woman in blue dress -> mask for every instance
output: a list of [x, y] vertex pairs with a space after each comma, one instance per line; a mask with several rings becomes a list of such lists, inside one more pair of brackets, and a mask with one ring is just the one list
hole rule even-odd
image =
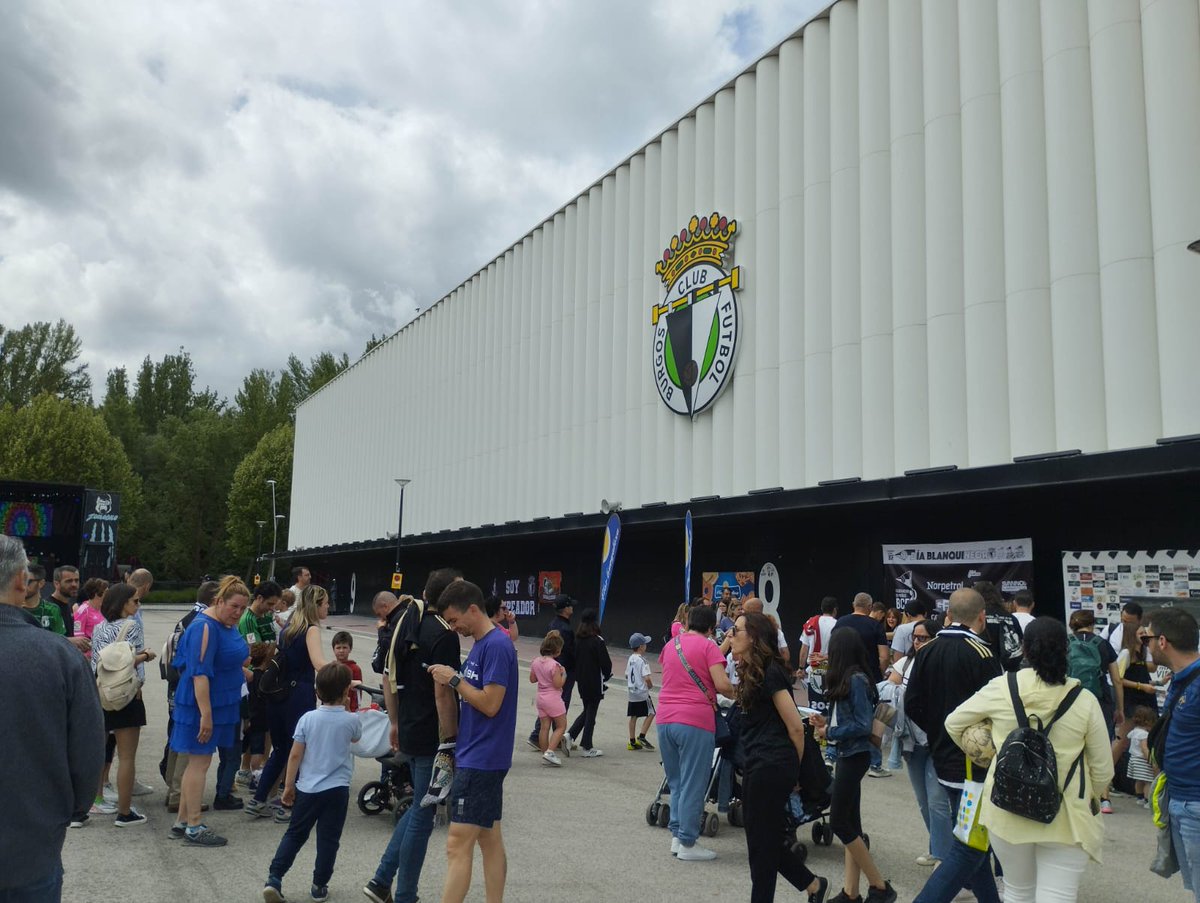
[[277, 640], [279, 649], [285, 655], [287, 682], [292, 685], [285, 700], [268, 701], [267, 712], [272, 749], [259, 781], [253, 798], [245, 803], [245, 811], [252, 816], [261, 817], [273, 816], [276, 822], [287, 822], [291, 816], [290, 811], [280, 803], [267, 804], [268, 797], [275, 784], [283, 777], [293, 743], [293, 736], [300, 718], [307, 712], [316, 708], [315, 673], [328, 662], [322, 648], [320, 623], [327, 618], [329, 610], [329, 595], [322, 587], [311, 584], [301, 591], [293, 613]]
[[188, 763], [182, 779], [178, 820], [171, 830], [172, 836], [200, 846], [223, 846], [228, 842], [201, 823], [202, 799], [207, 771], [216, 750], [234, 745], [240, 725], [240, 698], [246, 675], [245, 668], [248, 657], [248, 646], [236, 626], [249, 602], [249, 591], [237, 577], [229, 576], [222, 580], [212, 605], [198, 614], [179, 640], [174, 663], [182, 675], [175, 697], [174, 724], [169, 743], [176, 753], [188, 755]]

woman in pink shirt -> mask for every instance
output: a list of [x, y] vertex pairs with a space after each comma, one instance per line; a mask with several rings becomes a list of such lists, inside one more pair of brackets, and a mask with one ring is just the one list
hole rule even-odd
[[733, 689], [725, 669], [726, 661], [711, 638], [716, 624], [716, 610], [710, 606], [695, 606], [689, 611], [687, 627], [661, 652], [662, 682], [658, 706], [660, 750], [671, 796], [669, 827], [672, 835], [671, 852], [682, 861], [711, 860], [717, 854], [697, 844], [705, 790], [709, 779], [714, 747], [716, 694], [733, 697]]
[[670, 637], [672, 640], [686, 630], [688, 621], [688, 614], [690, 610], [690, 606], [685, 602], [678, 607], [675, 617], [670, 627]]
[[[96, 626], [107, 622], [100, 610], [102, 598], [109, 585], [107, 581], [99, 578], [91, 578], [83, 586], [80, 593], [80, 601], [77, 605], [73, 616], [74, 620], [74, 636], [84, 636], [91, 640]], [[90, 660], [91, 650], [84, 653]]]

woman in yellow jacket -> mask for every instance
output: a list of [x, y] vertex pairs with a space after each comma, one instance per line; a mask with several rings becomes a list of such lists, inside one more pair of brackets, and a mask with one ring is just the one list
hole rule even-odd
[[[1052, 822], [1047, 825], [1000, 809], [990, 802], [994, 774], [985, 781], [979, 820], [988, 830], [991, 844], [1004, 869], [1005, 903], [1042, 903], [1075, 900], [1088, 859], [1100, 862], [1104, 830], [1098, 802], [1113, 777], [1112, 755], [1102, 711], [1093, 693], [1082, 692], [1050, 730], [1060, 781], [1064, 781], [1082, 751], [1082, 768], [1077, 769], [1064, 793], [1060, 810]], [[1018, 690], [1028, 717], [1036, 715], [1045, 723], [1049, 721], [1067, 694], [1080, 681], [1068, 677], [1068, 636], [1063, 623], [1042, 616], [1029, 624], [1024, 633], [1024, 653], [1029, 666], [1017, 672]], [[1005, 675], [992, 680], [948, 717], [945, 731], [962, 748], [965, 729], [985, 719], [992, 719], [992, 740], [997, 750], [1018, 725]], [[1078, 791], [1081, 770], [1084, 783], [1083, 799]]]

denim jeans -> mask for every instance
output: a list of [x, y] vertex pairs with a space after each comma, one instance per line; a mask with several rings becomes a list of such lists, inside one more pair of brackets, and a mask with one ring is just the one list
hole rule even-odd
[[733, 764], [729, 759], [722, 757], [719, 762], [718, 767], [719, 780], [718, 785], [718, 796], [717, 801], [718, 811], [723, 813], [728, 811], [732, 796], [733, 774]]
[[60, 903], [62, 890], [63, 876], [63, 869], [59, 860], [45, 876], [29, 884], [18, 887], [0, 889], [0, 903]]
[[878, 768], [882, 766], [882, 749], [870, 743], [869, 753], [870, 751], [870, 761], [869, 763], [871, 768]]
[[685, 847], [693, 846], [698, 838], [706, 788], [710, 777], [715, 736], [714, 732], [688, 725], [670, 723], [659, 725], [658, 732], [661, 756], [670, 792], [670, 817], [668, 826], [671, 834]]
[[394, 903], [413, 903], [417, 898], [418, 883], [433, 826], [435, 806], [421, 807], [418, 802], [430, 785], [434, 764], [434, 756], [411, 756], [409, 760], [414, 791], [414, 803], [395, 826], [373, 880], [381, 886], [390, 887], [394, 878], [396, 882]]
[[349, 802], [349, 787], [341, 786], [310, 794], [297, 790], [291, 819], [269, 868], [270, 884], [280, 884], [315, 826], [317, 833], [317, 848], [312, 884], [319, 887], [327, 885], [332, 876]]
[[937, 779], [928, 747], [916, 745], [911, 752], [905, 754], [908, 775], [913, 788], [921, 815], [929, 834], [929, 854], [940, 860], [945, 858], [954, 839], [953, 832], [954, 815], [951, 810], [946, 789]]
[[1177, 800], [1173, 798], [1169, 800], [1168, 811], [1173, 841], [1180, 868], [1184, 887], [1192, 892], [1197, 902], [1200, 903], [1200, 802]]
[[241, 750], [240, 737], [236, 744], [218, 749], [219, 761], [216, 779], [216, 790], [215, 794], [218, 799], [231, 796], [236, 775], [240, 766]]
[[[975, 894], [978, 903], [999, 903], [999, 897], [995, 881], [990, 866], [991, 858], [988, 852], [975, 850], [952, 838], [948, 852], [915, 899], [913, 903], [949, 903], [964, 888]], [[962, 791], [945, 787], [952, 812], [956, 812]]]
[[887, 763], [888, 770], [897, 770], [901, 767], [903, 741], [893, 733], [889, 757]]

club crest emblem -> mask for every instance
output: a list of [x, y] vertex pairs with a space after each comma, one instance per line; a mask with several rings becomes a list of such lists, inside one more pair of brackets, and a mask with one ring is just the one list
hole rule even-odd
[[737, 222], [714, 212], [705, 218], [693, 216], [685, 228], [673, 237], [654, 268], [666, 288], [663, 302], [652, 307], [651, 320], [654, 331], [652, 347], [652, 367], [657, 389], [664, 403], [677, 414], [694, 417], [710, 407], [731, 379], [739, 331], [739, 310], [735, 294], [742, 284], [741, 266], [725, 271], [724, 258], [737, 234]]

